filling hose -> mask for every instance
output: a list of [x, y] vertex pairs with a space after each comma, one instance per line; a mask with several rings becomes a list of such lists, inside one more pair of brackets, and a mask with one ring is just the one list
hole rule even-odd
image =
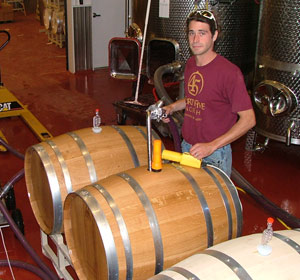
[[24, 155], [19, 152], [13, 148], [9, 145], [0, 137], [0, 145], [4, 146], [5, 148], [17, 157], [24, 160]]
[[24, 169], [21, 169], [17, 174], [12, 177], [10, 181], [6, 183], [1, 191], [0, 195], [0, 199], [4, 198], [8, 192], [13, 186], [16, 182], [20, 180], [24, 175]]
[[[155, 72], [154, 77], [154, 85], [157, 93], [159, 97], [165, 101], [166, 105], [173, 103], [173, 101], [165, 89], [163, 81], [163, 76], [164, 74], [173, 73], [180, 71], [182, 68], [182, 66], [180, 62], [174, 62], [169, 64], [160, 66]], [[173, 117], [178, 120], [179, 124], [183, 122], [183, 114], [180, 112], [174, 112]], [[182, 90], [183, 86], [180, 86], [181, 92]], [[179, 93], [180, 98], [181, 97], [182, 93]]]
[[182, 150], [181, 147], [181, 139], [179, 134], [178, 129], [172, 116], [168, 116], [170, 120], [170, 122], [168, 124], [170, 130], [174, 143], [174, 147], [176, 152], [180, 152], [180, 154]]
[[9, 266], [9, 265], [23, 269], [31, 272], [35, 274], [44, 280], [49, 280], [51, 279], [44, 271], [37, 267], [33, 265], [28, 263], [15, 260], [10, 260], [9, 262], [6, 260], [0, 260], [0, 267]]
[[10, 39], [10, 33], [5, 30], [0, 30], [0, 33], [2, 33], [6, 34], [7, 38], [7, 40], [0, 46], [0, 50], [1, 50], [9, 43]]
[[231, 178], [236, 184], [248, 194], [266, 210], [275, 217], [279, 218], [280, 219], [287, 225], [292, 228], [300, 228], [300, 219], [290, 214], [286, 211], [279, 207], [275, 204], [265, 197], [248, 182], [236, 169], [232, 168]]
[[0, 210], [3, 214], [4, 217], [11, 227], [16, 236], [29, 254], [42, 270], [48, 275], [50, 279], [56, 280], [59, 279], [49, 267], [45, 265], [45, 264], [42, 260], [30, 245], [25, 238], [8, 212], [5, 206], [2, 201], [1, 199], [0, 201]]

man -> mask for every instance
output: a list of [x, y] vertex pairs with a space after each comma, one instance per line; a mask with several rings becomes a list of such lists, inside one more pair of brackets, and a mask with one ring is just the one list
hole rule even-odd
[[[193, 54], [186, 62], [185, 73], [185, 98], [164, 107], [167, 114], [171, 114], [176, 111], [185, 109], [184, 120], [182, 128], [182, 134], [183, 138], [182, 147], [182, 152], [190, 152], [190, 154], [205, 163], [211, 164], [220, 168], [229, 176], [231, 175], [232, 161], [231, 143], [243, 135], [256, 124], [255, 117], [250, 98], [246, 89], [242, 73], [238, 67], [214, 51], [214, 44], [218, 36], [218, 32], [217, 23], [214, 16], [210, 11], [204, 10], [197, 10], [189, 15], [187, 22], [187, 27], [189, 46]], [[169, 122], [168, 117], [163, 121]]]

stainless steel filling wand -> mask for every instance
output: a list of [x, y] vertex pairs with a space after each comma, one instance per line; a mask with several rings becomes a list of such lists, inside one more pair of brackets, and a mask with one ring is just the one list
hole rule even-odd
[[152, 105], [150, 105], [146, 111], [146, 116], [147, 136], [147, 142], [148, 162], [148, 171], [152, 172], [152, 129], [151, 120], [155, 120], [158, 122], [162, 120], [162, 118], [164, 118], [168, 116], [165, 114], [165, 110], [162, 108], [163, 104], [163, 100], [159, 100], [159, 101]]

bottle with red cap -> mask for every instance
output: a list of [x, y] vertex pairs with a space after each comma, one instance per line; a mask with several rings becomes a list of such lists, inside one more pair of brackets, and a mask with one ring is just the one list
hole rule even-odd
[[262, 241], [260, 242], [264, 245], [267, 245], [271, 240], [273, 236], [273, 227], [272, 227], [274, 220], [272, 217], [269, 217], [267, 220], [267, 227], [263, 232]]
[[258, 245], [258, 251], [260, 254], [265, 256], [270, 254], [272, 250], [271, 246], [268, 244], [271, 240], [273, 236], [273, 225], [274, 219], [271, 217], [270, 216], [267, 220], [267, 228], [263, 231], [260, 245]]
[[101, 118], [99, 114], [99, 109], [96, 109], [95, 114], [95, 116], [93, 118], [93, 128], [92, 128], [94, 133], [100, 133], [102, 129], [100, 126], [101, 124]]

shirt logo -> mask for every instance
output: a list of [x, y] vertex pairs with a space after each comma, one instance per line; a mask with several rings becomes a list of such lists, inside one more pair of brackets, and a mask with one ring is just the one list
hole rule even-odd
[[193, 96], [195, 96], [201, 92], [203, 88], [204, 84], [203, 78], [202, 74], [198, 71], [196, 72], [194, 72], [190, 77], [188, 81], [188, 92]]

